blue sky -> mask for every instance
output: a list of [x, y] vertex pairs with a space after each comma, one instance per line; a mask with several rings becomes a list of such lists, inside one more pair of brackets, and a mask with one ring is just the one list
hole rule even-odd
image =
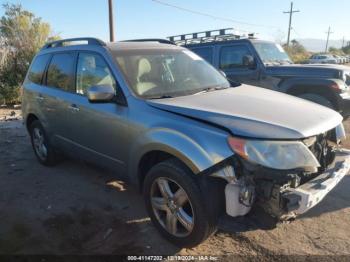
[[[116, 31], [116, 40], [151, 37], [165, 37], [171, 35], [229, 27], [233, 27], [241, 30], [257, 32], [259, 37], [273, 40], [287, 37], [288, 15], [282, 13], [290, 8], [290, 0], [186, 0], [160, 0], [167, 3], [229, 19], [255, 24], [263, 26], [252, 26], [236, 23], [232, 21], [224, 21], [186, 12], [156, 3], [151, 0], [114, 0]], [[93, 36], [108, 41], [108, 0], [102, 0], [12, 0], [6, 1], [0, 0], [0, 2], [20, 3], [27, 9], [51, 24], [54, 31], [64, 37]], [[340, 39], [344, 37], [350, 41], [350, 0], [294, 0], [294, 6], [302, 12], [294, 14], [292, 38], [317, 38], [322, 39], [326, 37], [325, 31], [331, 26], [333, 33], [330, 39]], [[2, 8], [0, 14], [4, 14]]]

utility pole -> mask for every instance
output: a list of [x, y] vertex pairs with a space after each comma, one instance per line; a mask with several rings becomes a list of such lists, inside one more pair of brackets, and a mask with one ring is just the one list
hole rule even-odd
[[293, 10], [293, 2], [291, 2], [291, 4], [290, 11], [286, 11], [282, 13], [289, 14], [289, 21], [288, 34], [287, 45], [289, 48], [290, 38], [290, 34], [292, 26], [292, 19], [293, 13], [301, 12], [298, 10]]
[[343, 37], [342, 44], [342, 48], [344, 48], [345, 41], [345, 37]]
[[329, 38], [330, 34], [334, 33], [335, 32], [331, 32], [331, 27], [329, 26], [327, 33], [326, 31], [327, 35], [327, 39], [326, 44], [325, 53], [329, 52], [328, 51]]
[[114, 24], [113, 7], [113, 0], [108, 0], [109, 6], [109, 22], [110, 38], [110, 42], [114, 42], [115, 41], [114, 30]]

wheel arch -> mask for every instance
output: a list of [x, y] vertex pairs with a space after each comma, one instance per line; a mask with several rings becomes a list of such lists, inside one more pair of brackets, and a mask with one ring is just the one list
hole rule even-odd
[[[131, 148], [129, 157], [128, 166], [129, 179], [131, 183], [142, 186], [144, 177], [150, 169], [151, 167], [160, 162], [169, 158], [175, 158], [182, 162], [185, 166], [191, 170], [193, 174], [197, 174], [205, 170], [232, 155], [232, 152], [225, 152], [225, 150], [220, 150], [223, 152], [213, 152], [206, 150], [206, 148], [215, 149], [209, 144], [205, 145], [195, 141], [189, 137], [179, 132], [172, 130], [160, 129], [162, 130], [153, 130], [138, 139]], [[208, 143], [214, 143], [217, 148], [220, 145], [216, 139], [210, 140], [207, 139]], [[226, 145], [226, 140], [224, 140]]]
[[28, 131], [29, 131], [29, 129], [31, 125], [35, 120], [39, 120], [39, 119], [35, 114], [31, 113], [29, 114], [28, 114], [25, 120], [25, 124]]
[[339, 110], [339, 105], [336, 93], [337, 92], [332, 89], [332, 85], [337, 84], [338, 79], [314, 78], [303, 78], [300, 77], [296, 78], [292, 78], [286, 79], [279, 84], [279, 91], [295, 96], [308, 93], [316, 94], [325, 98], [330, 101], [335, 110]]
[[[186, 156], [184, 152], [180, 152], [173, 148], [167, 148], [162, 146], [161, 148], [155, 148], [144, 153], [135, 164], [136, 164], [137, 169], [133, 171], [133, 175], [131, 177], [133, 183], [135, 183], [142, 189], [144, 179], [149, 170], [155, 165], [161, 162], [171, 158], [175, 158], [182, 163], [194, 174], [198, 174], [203, 168], [199, 162], [204, 160], [198, 160], [192, 159], [188, 156]], [[205, 160], [207, 165], [211, 165], [208, 160]]]
[[143, 186], [144, 180], [146, 175], [152, 167], [161, 162], [171, 158], [174, 158], [181, 162], [185, 165], [187, 166], [184, 162], [177, 157], [167, 152], [159, 150], [153, 150], [144, 154], [140, 160], [138, 164], [137, 171], [137, 181], [140, 187], [141, 191]]
[[328, 100], [329, 100], [333, 107], [338, 111], [339, 107], [335, 93], [331, 89], [330, 87], [323, 85], [325, 86], [305, 85], [294, 85], [289, 88], [286, 93], [294, 96], [298, 96], [303, 94], [307, 94], [309, 93], [318, 95]]

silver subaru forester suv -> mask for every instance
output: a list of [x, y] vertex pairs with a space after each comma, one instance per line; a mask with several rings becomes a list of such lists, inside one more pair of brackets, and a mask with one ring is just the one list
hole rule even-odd
[[146, 207], [153, 223], [165, 238], [180, 246], [190, 247], [199, 244], [215, 231], [219, 218], [226, 214], [232, 217], [244, 216], [250, 212], [252, 206], [257, 205], [278, 220], [287, 220], [307, 211], [321, 201], [350, 170], [349, 152], [340, 149], [339, 144], [345, 135], [341, 117], [337, 112], [316, 104], [284, 94], [247, 85], [231, 88], [225, 76], [191, 51], [161, 40], [116, 42], [107, 44], [95, 38], [79, 38], [56, 41], [45, 45], [33, 60], [23, 86], [23, 117], [31, 138], [33, 148], [39, 162], [49, 166], [56, 164], [64, 155], [89, 161], [112, 170], [115, 174], [140, 188], [144, 195]]

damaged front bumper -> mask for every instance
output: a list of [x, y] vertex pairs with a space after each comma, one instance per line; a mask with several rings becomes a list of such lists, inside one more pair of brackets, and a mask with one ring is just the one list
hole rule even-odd
[[326, 171], [315, 178], [296, 188], [291, 188], [282, 193], [282, 198], [285, 199], [286, 206], [285, 207], [286, 214], [282, 217], [291, 217], [299, 215], [304, 213], [322, 201], [327, 194], [342, 180], [344, 176], [348, 174], [350, 169], [350, 150], [343, 150], [338, 152], [337, 152], [335, 160], [333, 163]]
[[306, 212], [317, 204], [341, 181], [343, 177], [349, 173], [350, 169], [350, 150], [338, 150], [336, 154], [334, 161], [325, 171], [314, 178], [297, 186], [293, 186], [292, 179], [295, 175], [290, 178], [288, 183], [283, 182], [282, 184], [276, 182], [277, 178], [282, 178], [286, 176], [282, 174], [277, 174], [280, 172], [269, 170], [264, 168], [245, 172], [250, 174], [254, 179], [254, 187], [242, 179], [238, 179], [227, 184], [225, 189], [226, 205], [226, 213], [233, 217], [242, 216], [248, 213], [252, 207], [253, 203], [259, 205], [268, 213], [272, 216], [280, 220], [290, 220], [301, 214]]

